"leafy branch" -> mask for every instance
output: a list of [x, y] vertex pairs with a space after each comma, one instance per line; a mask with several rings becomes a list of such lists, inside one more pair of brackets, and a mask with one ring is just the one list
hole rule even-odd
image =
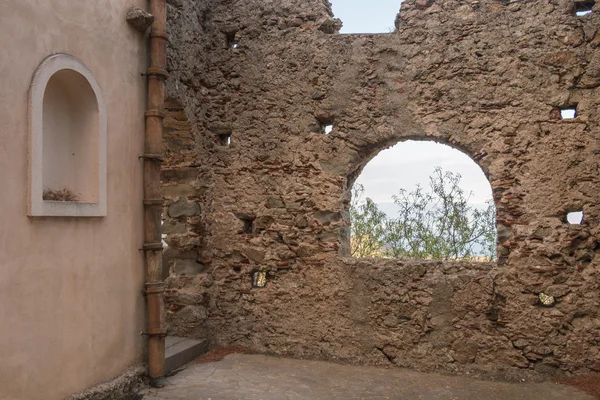
[[388, 218], [369, 197], [364, 198], [364, 187], [358, 184], [354, 186], [350, 212], [352, 220], [351, 233], [351, 254], [355, 257], [386, 257], [420, 259], [457, 260], [495, 259], [496, 251], [496, 237], [495, 208], [492, 200], [488, 201], [485, 210], [468, 205], [472, 192], [466, 196], [460, 185], [461, 175], [443, 171], [440, 167], [436, 167], [429, 183], [429, 191], [425, 191], [419, 184], [412, 192], [402, 189], [392, 198], [399, 209], [397, 218]]

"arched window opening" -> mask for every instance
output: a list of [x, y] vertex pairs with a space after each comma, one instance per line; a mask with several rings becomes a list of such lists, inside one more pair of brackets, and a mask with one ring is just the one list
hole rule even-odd
[[492, 198], [491, 186], [480, 167], [465, 154], [446, 145], [430, 142], [406, 141], [381, 152], [365, 167], [352, 189], [350, 242], [351, 256], [356, 257], [483, 261], [495, 261], [497, 236], [495, 207]]
[[378, 0], [375, 2], [368, 2], [364, 0], [331, 0], [333, 11], [336, 17], [341, 19], [343, 23], [340, 33], [344, 34], [359, 33], [389, 33], [394, 31], [394, 21], [403, 0]]

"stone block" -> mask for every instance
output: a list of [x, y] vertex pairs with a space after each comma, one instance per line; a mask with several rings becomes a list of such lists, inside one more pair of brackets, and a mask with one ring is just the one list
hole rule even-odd
[[168, 336], [165, 341], [165, 369], [167, 373], [173, 371], [194, 360], [208, 351], [208, 342], [205, 340], [197, 340], [180, 337]]
[[180, 184], [183, 183], [189, 183], [195, 181], [198, 177], [198, 173], [197, 169], [193, 168], [177, 168], [173, 169], [165, 169], [161, 170], [161, 180], [164, 182], [176, 182]]
[[175, 259], [173, 270], [174, 274], [180, 276], [192, 276], [197, 275], [203, 272], [205, 268], [205, 265], [200, 263], [196, 260], [190, 259]]
[[223, 135], [231, 135], [232, 131], [231, 127], [221, 123], [215, 123], [211, 124], [206, 128], [216, 135], [220, 136]]
[[314, 214], [314, 217], [320, 224], [324, 225], [328, 225], [332, 223], [332, 222], [336, 222], [340, 221], [342, 217], [340, 212], [323, 211], [319, 211]]
[[194, 202], [191, 203], [184, 199], [181, 199], [176, 202], [172, 203], [168, 208], [168, 213], [170, 217], [175, 218], [184, 217], [182, 216], [189, 217], [196, 216], [200, 215], [200, 208], [198, 204]]
[[274, 222], [274, 218], [269, 216], [260, 216], [254, 220], [254, 227], [257, 229], [263, 229], [261, 230], [268, 229]]
[[202, 188], [198, 189], [193, 186], [189, 184], [179, 184], [175, 185], [163, 186], [162, 193], [163, 197], [169, 198], [180, 197], [196, 197], [201, 196], [205, 193], [206, 189]]
[[167, 235], [172, 234], [182, 234], [187, 232], [188, 230], [188, 225], [184, 223], [180, 223], [171, 221], [166, 221], [162, 226], [162, 233]]
[[137, 7], [131, 7], [128, 11], [126, 18], [127, 22], [134, 28], [140, 32], [143, 33], [149, 28], [154, 21], [154, 16], [142, 9]]
[[285, 205], [281, 198], [273, 197], [268, 197], [265, 203], [265, 207], [270, 209], [275, 208], [283, 208], [286, 206]]

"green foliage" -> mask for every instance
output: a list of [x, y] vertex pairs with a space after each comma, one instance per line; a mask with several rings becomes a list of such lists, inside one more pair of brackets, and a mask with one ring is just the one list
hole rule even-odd
[[379, 210], [377, 205], [369, 198], [363, 200], [364, 186], [357, 184], [353, 186], [352, 195], [352, 202], [350, 210], [350, 214], [352, 222], [351, 229], [351, 255], [354, 257], [376, 257], [381, 255], [381, 251], [385, 234], [384, 230], [386, 218], [385, 213]]
[[[496, 237], [495, 208], [493, 202], [489, 201], [487, 208], [483, 210], [468, 205], [469, 198], [459, 186], [461, 176], [436, 167], [429, 184], [430, 192], [426, 192], [419, 186], [412, 192], [402, 189], [393, 199], [399, 209], [397, 218], [388, 218], [370, 198], [361, 201], [365, 189], [359, 185], [353, 192], [353, 200], [350, 211], [352, 220], [351, 239], [351, 254], [356, 257], [386, 257], [448, 260], [484, 258], [490, 260], [495, 259], [496, 249]], [[481, 249], [476, 254], [475, 249]]]

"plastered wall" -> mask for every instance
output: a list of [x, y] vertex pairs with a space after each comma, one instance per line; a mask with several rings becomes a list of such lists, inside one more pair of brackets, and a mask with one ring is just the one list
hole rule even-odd
[[[137, 156], [142, 153], [145, 82], [140, 76], [146, 65], [145, 39], [125, 23], [126, 10], [130, 5], [146, 6], [144, 1], [103, 0], [99, 1], [43, 0], [10, 0], [0, 2], [0, 41], [3, 54], [0, 58], [0, 137], [0, 203], [2, 207], [0, 273], [0, 399], [13, 400], [60, 399], [117, 376], [128, 366], [142, 363], [143, 341], [140, 336], [144, 323], [144, 303], [142, 295], [144, 270], [142, 255], [138, 250], [142, 244], [142, 168]], [[27, 218], [28, 92], [35, 69], [46, 57], [55, 53], [67, 53], [79, 59], [89, 67], [101, 87], [107, 107], [108, 123], [108, 216], [101, 218]]]
[[[169, 96], [172, 106], [165, 143], [170, 153], [163, 174], [168, 249], [164, 264], [169, 266], [167, 305], [170, 332], [209, 339], [213, 345], [240, 345], [272, 353], [366, 364], [406, 366], [424, 370], [473, 371], [511, 376], [531, 372], [546, 374], [583, 373], [600, 370], [598, 259], [599, 138], [597, 105], [600, 76], [598, 11], [581, 18], [575, 16], [573, 0], [515, 1], [406, 0], [396, 20], [398, 31], [379, 35], [340, 35], [327, 1], [286, 1], [170, 2]], [[491, 183], [497, 210], [498, 262], [492, 265], [391, 260], [355, 260], [348, 258], [349, 190], [365, 164], [381, 150], [406, 139], [439, 141], [461, 150], [479, 164]], [[254, 271], [268, 271], [267, 288], [253, 290], [250, 277]], [[541, 308], [536, 299], [541, 291], [557, 298], [554, 308]], [[577, 105], [578, 117], [572, 120], [560, 120], [560, 108]], [[582, 225], [567, 224], [566, 213], [582, 210], [585, 215]], [[335, 126], [329, 135], [322, 134], [323, 125]]]

